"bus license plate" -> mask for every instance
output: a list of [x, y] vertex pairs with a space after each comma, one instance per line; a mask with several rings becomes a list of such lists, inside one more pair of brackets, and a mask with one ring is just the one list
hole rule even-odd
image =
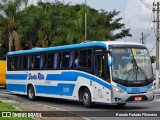
[[135, 101], [141, 101], [142, 99], [142, 97], [135, 97]]

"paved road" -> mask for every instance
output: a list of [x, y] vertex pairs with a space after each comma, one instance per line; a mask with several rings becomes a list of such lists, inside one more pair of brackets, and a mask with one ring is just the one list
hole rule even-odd
[[[154, 101], [141, 103], [132, 103], [128, 104], [124, 107], [118, 107], [115, 105], [97, 105], [93, 108], [84, 108], [81, 103], [77, 102], [70, 101], [66, 100], [57, 99], [47, 98], [39, 98], [35, 101], [29, 101], [26, 96], [16, 95], [11, 94], [9, 93], [4, 89], [0, 87], [0, 97], [7, 97], [14, 100], [26, 102], [32, 103], [33, 102], [39, 104], [41, 104], [58, 108], [63, 109], [68, 111], [72, 111], [77, 113], [76, 110], [77, 111], [83, 111], [83, 112], [78, 112], [79, 113], [77, 114], [83, 115], [84, 112], [85, 111], [86, 111], [85, 113], [89, 112], [90, 111], [94, 111], [93, 115], [99, 113], [104, 115], [108, 112], [110, 111], [114, 112], [121, 111], [145, 111], [160, 111], [160, 95], [156, 95]], [[142, 119], [149, 120], [159, 120], [160, 118], [156, 117], [139, 117], [141, 118], [135, 117], [130, 118], [124, 117], [110, 117], [109, 120], [111, 119], [116, 120], [129, 120], [127, 119], [136, 120], [144, 120]], [[98, 120], [106, 120], [106, 117], [91, 117], [90, 115], [89, 119]]]

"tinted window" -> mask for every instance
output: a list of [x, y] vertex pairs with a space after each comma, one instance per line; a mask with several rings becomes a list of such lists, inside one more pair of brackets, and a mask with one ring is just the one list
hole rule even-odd
[[88, 52], [87, 63], [87, 67], [90, 67], [88, 68], [92, 67], [92, 59], [93, 61], [92, 53], [92, 49], [89, 49]]
[[47, 64], [46, 68], [52, 69], [54, 65], [54, 54], [53, 53], [49, 53], [47, 56], [46, 61], [46, 66]]
[[58, 68], [60, 68], [61, 70], [62, 66], [62, 58], [61, 60], [62, 56], [61, 58], [61, 52], [59, 52], [58, 57]]
[[8, 57], [7, 60], [7, 68], [9, 71], [13, 69], [13, 58], [12, 57]]
[[23, 56], [22, 59], [23, 60], [22, 63], [22, 69], [28, 69], [28, 65], [29, 61], [28, 62], [29, 57], [27, 56]]
[[43, 56], [40, 54], [36, 54], [38, 55], [32, 55], [31, 60], [31, 66], [30, 64], [31, 69], [42, 69], [43, 67]]
[[87, 50], [80, 50], [79, 64], [79, 67], [87, 67], [87, 56], [88, 58], [87, 54]]
[[12, 56], [14, 57], [8, 57], [7, 62], [7, 69], [10, 70], [16, 70], [20, 69], [20, 59], [19, 58], [21, 57], [17, 56]]
[[69, 68], [69, 60], [70, 56], [69, 52], [63, 52], [62, 67], [65, 68]]

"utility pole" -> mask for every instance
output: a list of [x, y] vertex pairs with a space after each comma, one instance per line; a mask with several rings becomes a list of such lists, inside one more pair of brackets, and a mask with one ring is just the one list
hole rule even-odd
[[140, 43], [143, 44], [144, 44], [144, 36], [143, 31], [141, 35], [143, 36], [140, 38]]
[[87, 41], [87, 13], [86, 12], [87, 0], [85, 0], [85, 41]]
[[159, 87], [159, 21], [160, 23], [159, 18], [159, 10], [160, 12], [159, 5], [160, 5], [158, 1], [157, 4], [154, 4], [153, 2], [153, 6], [156, 6], [156, 9], [154, 7], [153, 12], [155, 12], [156, 10], [157, 15], [156, 21], [154, 22], [158, 23], [156, 25], [156, 39], [157, 37], [156, 44], [156, 89], [160, 88]]
[[142, 31], [142, 44], [144, 44], [144, 35]]

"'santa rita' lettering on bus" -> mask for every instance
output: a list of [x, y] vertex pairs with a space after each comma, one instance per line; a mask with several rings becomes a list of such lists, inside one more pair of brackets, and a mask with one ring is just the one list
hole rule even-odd
[[28, 78], [28, 80], [44, 80], [44, 75], [40, 73], [36, 74], [33, 74], [29, 73]]

